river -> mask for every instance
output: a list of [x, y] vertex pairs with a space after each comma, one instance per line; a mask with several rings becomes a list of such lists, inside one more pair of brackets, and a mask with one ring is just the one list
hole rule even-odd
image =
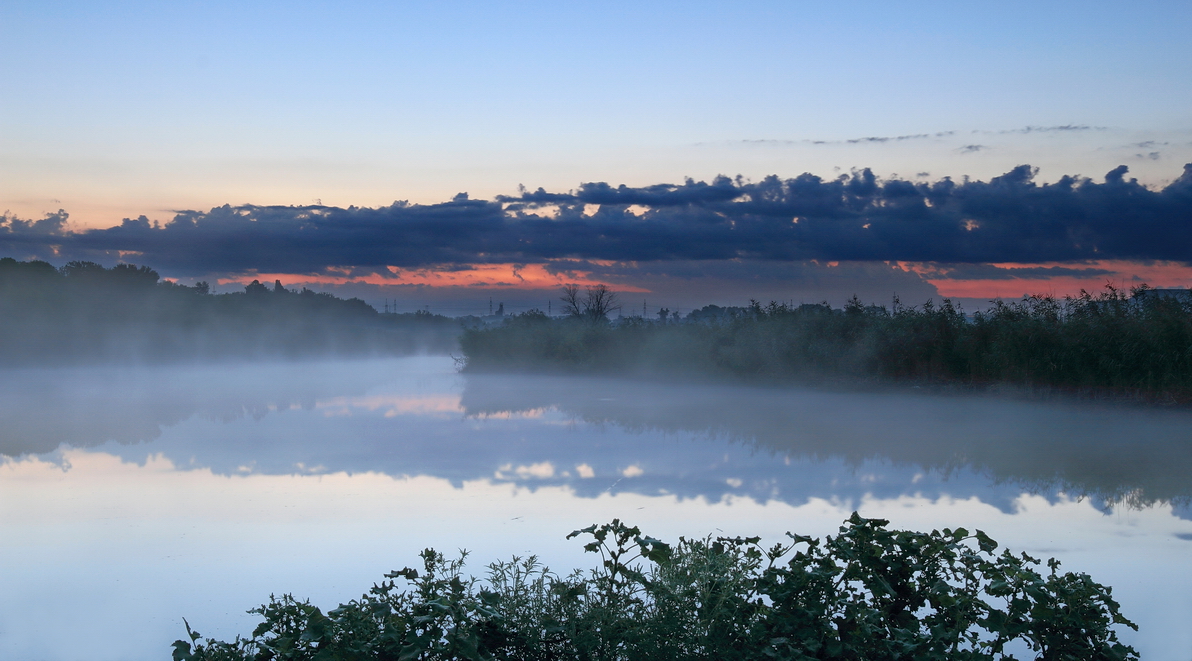
[[169, 658], [170, 642], [184, 635], [183, 617], [203, 635], [226, 639], [250, 632], [256, 620], [244, 611], [286, 591], [328, 608], [358, 596], [388, 571], [416, 563], [420, 549], [469, 550], [469, 568], [480, 575], [489, 561], [534, 553], [558, 571], [593, 563], [567, 532], [618, 517], [663, 540], [720, 533], [778, 541], [785, 532], [830, 535], [854, 510], [908, 529], [981, 528], [1007, 548], [1061, 561], [1065, 570], [1086, 572], [1108, 586], [1140, 630], [1119, 632], [1146, 660], [1189, 660], [1192, 648], [1192, 411], [1133, 405], [933, 394], [914, 390], [888, 392], [649, 383], [613, 379], [458, 374], [450, 357], [358, 361], [8, 370], [0, 396], [0, 658], [57, 661]]

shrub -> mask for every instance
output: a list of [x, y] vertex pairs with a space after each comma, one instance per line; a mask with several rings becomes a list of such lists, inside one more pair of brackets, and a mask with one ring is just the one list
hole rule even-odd
[[250, 637], [228, 642], [204, 639], [187, 625], [188, 640], [174, 642], [174, 661], [530, 659], [669, 660], [756, 659], [959, 659], [978, 660], [1011, 659], [1010, 643], [1029, 649], [1039, 659], [1137, 659], [1136, 651], [1118, 642], [1115, 626], [1138, 628], [1122, 616], [1110, 590], [1084, 574], [1060, 573], [1054, 559], [1041, 574], [1038, 559], [996, 551], [998, 544], [983, 533], [956, 529], [925, 533], [887, 529], [888, 522], [854, 515], [833, 535], [822, 540], [791, 534], [787, 542], [764, 548], [758, 538], [704, 538], [667, 544], [617, 520], [570, 533], [590, 538], [584, 549], [601, 557], [596, 568], [562, 577], [552, 573], [532, 557], [491, 564], [486, 581], [463, 576], [463, 557], [450, 561], [430, 548], [422, 553], [423, 569], [394, 571], [359, 599], [327, 612], [286, 595], [252, 611], [264, 619]]

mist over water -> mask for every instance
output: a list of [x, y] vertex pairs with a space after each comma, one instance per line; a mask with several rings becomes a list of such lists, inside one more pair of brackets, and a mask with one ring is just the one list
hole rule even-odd
[[7, 604], [0, 606], [0, 656], [7, 658], [164, 658], [185, 617], [205, 635], [229, 638], [252, 629], [244, 612], [274, 593], [292, 592], [326, 608], [357, 596], [386, 571], [412, 564], [423, 547], [472, 549], [471, 571], [511, 554], [537, 553], [559, 570], [586, 564], [581, 548], [562, 539], [573, 529], [618, 516], [654, 535], [757, 534], [776, 540], [784, 531], [828, 535], [854, 508], [906, 528], [979, 527], [1013, 550], [1051, 557], [1108, 585], [1142, 630], [1126, 637], [1149, 659], [1187, 658], [1192, 642], [1182, 625], [1192, 614], [1192, 571], [1184, 559], [1192, 550], [1192, 411], [1183, 409], [892, 392], [750, 387], [551, 376], [458, 375], [449, 357], [403, 359], [7, 370], [0, 392], [0, 523], [0, 562], [22, 570], [0, 573]]

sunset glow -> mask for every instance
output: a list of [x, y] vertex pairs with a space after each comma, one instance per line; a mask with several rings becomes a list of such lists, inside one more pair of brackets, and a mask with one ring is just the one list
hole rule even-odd
[[[1004, 278], [970, 278], [957, 277], [948, 269], [928, 264], [899, 262], [898, 266], [905, 271], [917, 273], [937, 288], [941, 296], [960, 298], [1012, 299], [1034, 294], [1047, 294], [1059, 297], [1077, 295], [1083, 290], [1092, 293], [1102, 292], [1107, 284], [1124, 291], [1145, 284], [1153, 288], [1188, 288], [1192, 283], [1192, 266], [1174, 262], [1133, 262], [1117, 260], [1103, 260], [1090, 262], [1070, 263], [1051, 262], [1045, 263], [1000, 263], [987, 265], [1006, 272]], [[1016, 271], [1052, 268], [1093, 271], [1087, 277], [1074, 272], [1052, 277], [1039, 277], [1035, 275], [1015, 275]]]
[[635, 293], [649, 293], [647, 289], [630, 285], [608, 283], [592, 276], [589, 270], [560, 270], [559, 265], [567, 262], [555, 262], [551, 264], [470, 264], [420, 269], [400, 269], [389, 266], [389, 275], [375, 274], [353, 275], [322, 275], [271, 273], [258, 273], [218, 279], [218, 285], [238, 284], [246, 285], [255, 280], [266, 283], [279, 280], [288, 288], [323, 285], [366, 284], [385, 286], [462, 287], [481, 289], [555, 290], [567, 283], [581, 286], [608, 285], [616, 291]]

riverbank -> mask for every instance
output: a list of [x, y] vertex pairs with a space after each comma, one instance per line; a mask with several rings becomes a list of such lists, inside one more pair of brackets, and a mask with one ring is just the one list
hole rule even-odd
[[1105, 293], [1062, 299], [1039, 295], [1007, 303], [999, 300], [987, 311], [967, 315], [948, 301], [916, 307], [863, 306], [855, 299], [840, 310], [821, 305], [753, 304], [727, 315], [689, 315], [687, 319], [659, 321], [630, 318], [616, 322], [580, 317], [552, 318], [535, 311], [511, 318], [501, 327], [468, 329], [460, 339], [465, 372], [520, 370], [600, 374], [666, 375], [723, 379], [755, 383], [814, 382], [1026, 393], [1171, 403], [1192, 402], [1192, 304], [1181, 299], [1145, 296], [1145, 287], [1128, 294], [1108, 287]]

